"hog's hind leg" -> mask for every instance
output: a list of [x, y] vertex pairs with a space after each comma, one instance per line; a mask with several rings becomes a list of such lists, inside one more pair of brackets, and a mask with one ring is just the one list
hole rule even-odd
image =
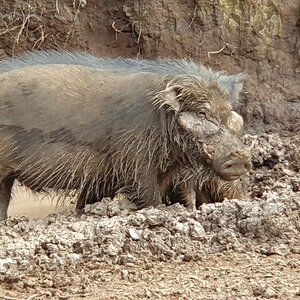
[[4, 176], [1, 174], [2, 169], [0, 165], [0, 221], [7, 219], [7, 214], [8, 208], [10, 201], [11, 197], [11, 193], [14, 181], [14, 178], [11, 176]]

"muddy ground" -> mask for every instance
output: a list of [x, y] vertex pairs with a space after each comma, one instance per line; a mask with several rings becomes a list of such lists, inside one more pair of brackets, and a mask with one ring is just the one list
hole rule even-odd
[[[110, 199], [86, 207], [83, 215], [77, 215], [70, 209], [44, 217], [36, 218], [37, 211], [30, 212], [32, 218], [12, 216], [0, 226], [0, 295], [5, 299], [78, 299], [85, 296], [89, 299], [300, 299], [300, 209], [299, 150], [300, 136], [279, 137], [276, 133], [247, 137], [256, 141], [253, 156], [254, 168], [251, 175], [251, 183], [249, 189], [250, 199], [246, 201], [237, 200], [226, 200], [222, 203], [204, 205], [196, 212], [191, 213], [179, 204], [136, 211], [126, 200]], [[15, 214], [26, 199], [22, 193], [15, 200], [11, 212]], [[45, 201], [41, 206], [41, 216], [45, 215]], [[39, 202], [35, 201], [34, 210], [37, 210]]]
[[246, 72], [249, 76], [243, 95], [244, 102], [241, 112], [246, 122], [246, 132], [256, 136], [256, 143], [253, 154], [253, 171], [250, 175], [249, 201], [227, 200], [222, 203], [203, 205], [197, 212], [191, 213], [179, 205], [134, 211], [127, 202], [108, 199], [86, 208], [85, 214], [79, 216], [70, 211], [72, 206], [55, 208], [52, 197], [41, 197], [17, 187], [9, 213], [11, 217], [0, 226], [0, 299], [133, 299], [300, 299], [300, 155], [299, 151], [300, 143], [300, 5], [299, 0], [271, 0], [165, 1], [27, 0], [0, 0], [0, 58], [15, 56], [27, 50], [52, 49], [83, 49], [101, 56], [146, 58], [167, 57], [190, 57], [217, 70], [226, 70], [231, 73]]

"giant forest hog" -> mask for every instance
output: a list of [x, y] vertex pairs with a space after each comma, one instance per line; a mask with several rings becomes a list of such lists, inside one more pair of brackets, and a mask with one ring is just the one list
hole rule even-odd
[[[232, 111], [231, 92], [219, 83], [214, 74], [209, 72], [203, 77], [182, 72], [166, 74], [152, 70], [148, 72], [143, 67], [140, 71], [136, 62], [132, 68], [127, 63], [126, 68], [98, 67], [93, 68], [82, 64], [26, 64], [18, 67], [12, 62], [12, 69], [2, 67], [10, 65], [5, 61], [0, 67], [0, 214], [0, 219], [6, 219], [13, 181], [17, 179], [26, 186], [35, 191], [43, 191], [50, 188], [65, 194], [75, 191], [78, 195], [77, 208], [81, 208], [91, 199], [99, 200], [103, 197], [127, 190], [132, 192], [132, 200], [140, 207], [160, 204], [162, 195], [159, 181], [169, 170], [179, 167], [185, 168], [199, 166], [208, 158], [205, 144], [214, 146], [216, 139], [228, 134], [233, 141], [237, 139], [230, 128], [236, 117]], [[236, 157], [235, 163], [226, 170], [212, 159], [211, 167], [218, 175], [226, 174], [237, 165], [241, 167], [235, 176], [240, 176], [249, 170], [249, 154], [244, 157]], [[238, 151], [245, 152], [244, 146], [240, 144]], [[178, 67], [180, 70], [181, 62], [177, 60]], [[111, 60], [115, 66], [117, 61]]]

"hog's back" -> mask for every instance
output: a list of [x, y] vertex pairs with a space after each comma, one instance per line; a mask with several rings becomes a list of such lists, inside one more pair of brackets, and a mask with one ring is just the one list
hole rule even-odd
[[71, 143], [89, 144], [100, 150], [114, 142], [118, 137], [127, 132], [144, 129], [157, 124], [158, 117], [147, 94], [154, 90], [159, 80], [158, 76], [151, 73], [134, 73], [118, 72], [96, 69], [80, 66], [49, 65], [25, 67], [0, 74], [0, 128], [11, 127], [20, 132], [26, 133], [31, 144], [36, 142], [40, 144], [42, 136], [43, 141], [57, 141], [66, 139]]

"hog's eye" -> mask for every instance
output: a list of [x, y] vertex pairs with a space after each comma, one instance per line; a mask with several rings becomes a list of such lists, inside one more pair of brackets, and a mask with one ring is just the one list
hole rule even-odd
[[195, 114], [187, 112], [184, 112], [180, 114], [179, 118], [179, 122], [185, 129], [190, 131], [199, 138], [204, 138], [210, 136], [219, 132], [220, 131], [220, 127], [206, 117], [200, 117], [199, 114]]
[[199, 118], [200, 119], [207, 118], [207, 113], [203, 112], [199, 112], [201, 113], [197, 113], [199, 114], [197, 115]]
[[221, 128], [214, 122], [207, 120], [204, 122], [203, 123], [203, 132], [205, 137], [211, 136], [220, 132]]

